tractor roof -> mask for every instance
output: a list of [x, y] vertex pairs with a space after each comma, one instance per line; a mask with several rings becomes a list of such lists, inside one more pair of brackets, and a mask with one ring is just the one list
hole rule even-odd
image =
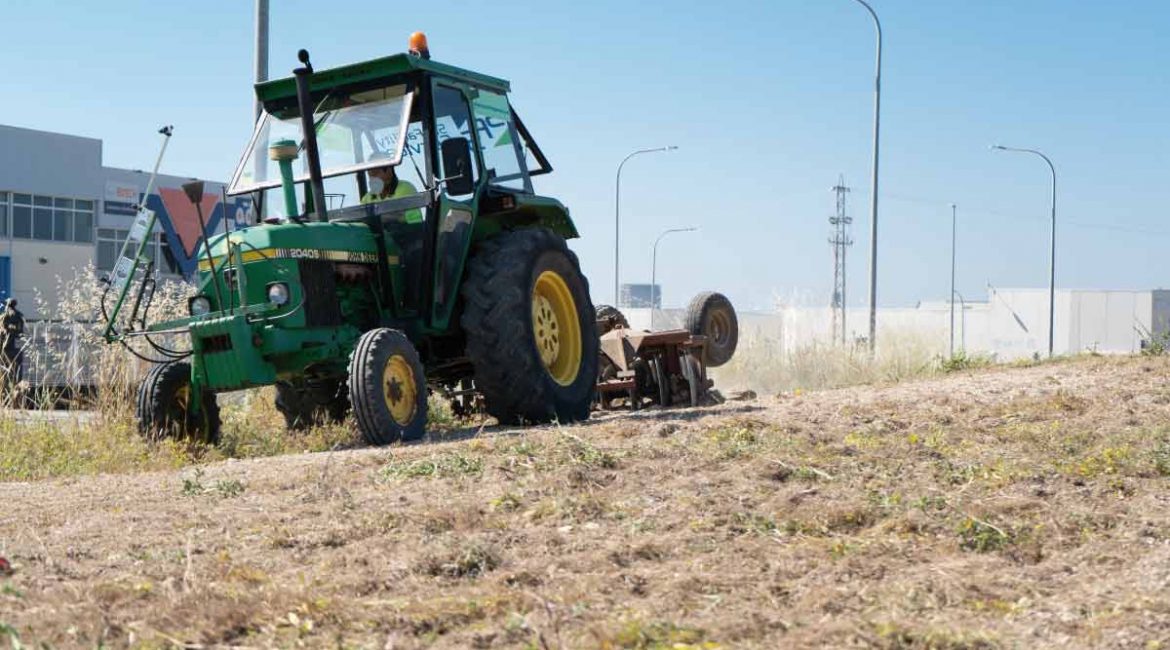
[[[311, 90], [321, 90], [356, 82], [367, 81], [420, 70], [466, 82], [502, 92], [507, 92], [511, 89], [508, 81], [439, 62], [407, 54], [397, 54], [329, 69], [315, 70], [311, 78]], [[296, 97], [295, 77], [290, 76], [255, 84], [256, 97], [263, 102]]]

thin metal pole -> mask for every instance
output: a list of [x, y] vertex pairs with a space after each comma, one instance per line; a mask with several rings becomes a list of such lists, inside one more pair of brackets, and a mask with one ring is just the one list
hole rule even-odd
[[656, 272], [656, 267], [657, 251], [659, 243], [667, 234], [679, 232], [690, 232], [698, 230], [697, 226], [685, 228], [668, 229], [662, 232], [656, 239], [653, 246], [652, 261], [651, 295], [650, 300], [650, 330], [653, 331], [654, 327], [654, 315], [657, 295]]
[[951, 268], [950, 305], [950, 333], [949, 356], [953, 358], [955, 353], [954, 345], [955, 333], [955, 309], [954, 302], [956, 270], [957, 216], [956, 218], [957, 208], [956, 204], [951, 204], [952, 212], [952, 235]]
[[865, 0], [854, 0], [867, 10], [873, 19], [876, 31], [876, 48], [873, 147], [872, 173], [871, 186], [872, 190], [870, 218], [871, 232], [869, 303], [869, 346], [872, 354], [876, 349], [877, 259], [877, 250], [879, 177], [880, 130], [882, 37], [881, 25], [876, 13]]
[[1050, 265], [1049, 310], [1049, 330], [1048, 353], [1050, 358], [1054, 356], [1054, 325], [1055, 303], [1055, 277], [1056, 243], [1056, 172], [1051, 160], [1041, 154], [1049, 166], [1052, 177], [1051, 215], [1050, 238]]
[[[255, 82], [259, 83], [268, 80], [269, 26], [269, 0], [256, 0], [255, 7], [255, 43], [254, 62]], [[257, 97], [254, 101], [254, 122], [258, 121], [262, 111], [262, 105]]]
[[631, 158], [641, 154], [671, 151], [679, 147], [672, 145], [670, 146], [635, 151], [626, 156], [619, 165], [617, 170], [615, 188], [615, 220], [614, 265], [614, 290], [613, 307], [619, 307], [620, 267], [620, 191], [621, 173], [624, 166]]
[[966, 315], [965, 313], [966, 307], [965, 300], [961, 293], [956, 290], [952, 295], [952, 302], [955, 296], [958, 296], [961, 307], [961, 315], [962, 313], [960, 324], [962, 333], [960, 339], [960, 350], [965, 352]]
[[1051, 174], [1051, 215], [1050, 238], [1050, 275], [1049, 294], [1048, 355], [1051, 359], [1054, 355], [1054, 326], [1055, 304], [1055, 273], [1056, 251], [1056, 212], [1057, 180], [1055, 166], [1049, 157], [1037, 150], [1016, 148], [999, 145], [993, 145], [992, 149], [996, 150], [1032, 154], [1041, 157], [1049, 167]]

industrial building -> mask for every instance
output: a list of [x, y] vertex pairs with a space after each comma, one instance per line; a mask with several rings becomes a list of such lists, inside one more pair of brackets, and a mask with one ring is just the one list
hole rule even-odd
[[[194, 179], [160, 174], [150, 196], [143, 197], [150, 172], [104, 166], [100, 139], [0, 125], [0, 276], [0, 297], [15, 296], [27, 317], [50, 317], [48, 313], [37, 313], [34, 297], [38, 292], [51, 313], [57, 278], [65, 279], [92, 263], [100, 272], [112, 269], [139, 203], [158, 213], [160, 226], [149, 248], [161, 277], [179, 278], [193, 270], [197, 232], [190, 232], [194, 207], [179, 187]], [[202, 206], [211, 231], [246, 224], [250, 201], [243, 199], [222, 200], [222, 183], [207, 181]]]

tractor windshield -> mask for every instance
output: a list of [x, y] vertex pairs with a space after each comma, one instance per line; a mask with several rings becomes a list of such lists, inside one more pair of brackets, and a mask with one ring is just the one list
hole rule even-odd
[[[326, 178], [389, 165], [397, 165], [401, 161], [413, 96], [405, 84], [351, 92], [331, 92], [318, 102], [314, 115], [322, 175]], [[294, 180], [299, 183], [309, 179], [308, 164], [299, 112], [294, 104], [283, 110], [265, 111], [234, 173], [228, 193], [232, 195], [277, 187], [282, 183], [278, 163], [270, 158], [269, 149], [279, 143], [290, 141], [298, 147], [298, 157], [293, 163]]]

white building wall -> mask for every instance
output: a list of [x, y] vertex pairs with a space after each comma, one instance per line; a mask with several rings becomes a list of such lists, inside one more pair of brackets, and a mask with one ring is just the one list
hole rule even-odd
[[[1141, 350], [1143, 342], [1155, 328], [1154, 307], [1170, 311], [1170, 297], [1165, 292], [1060, 290], [1056, 292], [1054, 352], [1059, 355], [1094, 351], [1102, 353], [1134, 353]], [[1047, 289], [991, 289], [985, 302], [955, 303], [955, 351], [992, 355], [1003, 361], [1047, 355], [1049, 308]], [[808, 346], [831, 344], [832, 314], [828, 308], [784, 307], [772, 313], [739, 313], [742, 336], [769, 338], [783, 355]], [[950, 304], [936, 301], [913, 308], [879, 308], [877, 319], [879, 346], [913, 346], [922, 351], [943, 356], [949, 354], [950, 332]], [[846, 311], [847, 339], [854, 344], [863, 342], [868, 334], [868, 309], [856, 308]], [[653, 329], [659, 330], [683, 327], [684, 310], [656, 310]], [[624, 309], [632, 328], [650, 329], [650, 309]], [[1157, 331], [1164, 331], [1168, 326], [1163, 323]]]
[[21, 280], [13, 283], [13, 294], [26, 318], [50, 318], [56, 309], [58, 279], [68, 281], [80, 270], [93, 262], [93, 244], [76, 244], [23, 240], [13, 241], [12, 270], [13, 277]]

